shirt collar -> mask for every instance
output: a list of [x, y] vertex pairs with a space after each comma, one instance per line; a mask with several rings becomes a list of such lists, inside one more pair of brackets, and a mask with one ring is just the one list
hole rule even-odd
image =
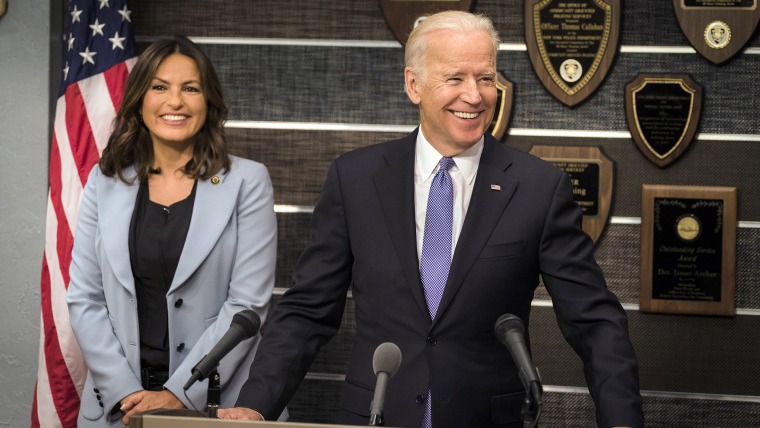
[[[429, 180], [437, 170], [438, 164], [442, 156], [428, 141], [423, 134], [421, 126], [420, 125], [417, 137], [415, 150], [416, 168], [423, 182]], [[471, 184], [476, 176], [478, 167], [484, 144], [484, 137], [481, 137], [472, 147], [453, 157], [456, 165], [455, 166], [461, 173], [467, 183]]]

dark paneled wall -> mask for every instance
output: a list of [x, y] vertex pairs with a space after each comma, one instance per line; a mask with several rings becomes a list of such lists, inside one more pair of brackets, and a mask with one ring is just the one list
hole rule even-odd
[[[648, 427], [713, 427], [760, 426], [760, 367], [756, 358], [760, 328], [760, 177], [753, 170], [760, 156], [760, 118], [760, 40], [756, 34], [749, 42], [749, 49], [719, 67], [692, 52], [677, 23], [670, 0], [624, 1], [620, 50], [605, 82], [587, 101], [571, 110], [554, 99], [537, 80], [523, 46], [523, 0], [485, 0], [476, 2], [475, 11], [492, 17], [506, 47], [498, 56], [498, 69], [514, 83], [515, 93], [512, 121], [503, 142], [526, 152], [533, 144], [599, 146], [616, 164], [612, 218], [597, 246], [596, 255], [610, 286], [628, 310], [631, 334], [641, 365], [641, 378]], [[279, 245], [277, 288], [288, 288], [294, 263], [308, 241], [309, 208], [316, 202], [329, 161], [345, 151], [402, 136], [418, 122], [416, 111], [404, 94], [402, 84], [403, 52], [387, 27], [377, 0], [301, 1], [132, 0], [133, 18], [139, 38], [179, 34], [196, 38], [217, 66], [231, 109], [229, 133], [235, 153], [267, 164], [273, 180], [277, 205], [307, 207], [303, 212], [278, 212]], [[739, 198], [736, 273], [736, 304], [740, 314], [733, 318], [644, 314], [638, 311], [641, 184], [737, 186]], [[623, 100], [624, 85], [641, 73], [688, 73], [705, 88], [699, 136], [678, 162], [663, 170], [647, 161], [628, 136]], [[539, 287], [531, 319], [534, 358], [547, 387], [542, 427], [593, 427], [594, 409], [583, 380], [580, 364], [558, 331], [547, 292]], [[324, 349], [289, 407], [295, 421], [333, 422], [354, 325], [350, 298], [341, 332]]]

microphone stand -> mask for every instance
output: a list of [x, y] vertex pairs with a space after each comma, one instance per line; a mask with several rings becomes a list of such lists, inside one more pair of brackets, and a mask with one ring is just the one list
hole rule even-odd
[[217, 370], [215, 368], [211, 373], [208, 378], [207, 400], [208, 418], [217, 418], [217, 412], [220, 405], [221, 395], [220, 380], [220, 376]]
[[524, 425], [523, 423], [524, 428], [532, 428], [536, 426], [539, 418], [542, 402], [542, 386], [537, 380], [530, 383], [528, 390], [526, 390], [526, 395], [522, 410]]

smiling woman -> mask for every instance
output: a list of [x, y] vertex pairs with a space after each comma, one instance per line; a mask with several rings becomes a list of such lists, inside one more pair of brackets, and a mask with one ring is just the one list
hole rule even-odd
[[131, 72], [122, 104], [115, 122], [115, 129], [102, 156], [100, 165], [107, 176], [117, 175], [124, 182], [122, 168], [133, 164], [141, 182], [147, 180], [151, 171], [173, 167], [172, 171], [184, 167], [188, 177], [208, 179], [219, 171], [229, 169], [230, 163], [222, 124], [227, 116], [227, 109], [217, 75], [208, 58], [195, 44], [184, 38], [159, 40], [147, 48]]
[[[67, 296], [72, 327], [89, 370], [81, 402], [78, 427], [124, 426], [132, 414], [158, 408], [206, 409], [206, 384], [197, 383], [185, 391], [184, 385], [194, 365], [211, 350], [228, 329], [236, 312], [253, 309], [264, 320], [273, 285], [276, 253], [276, 223], [271, 182], [264, 165], [229, 155], [222, 125], [228, 114], [217, 75], [205, 54], [188, 39], [161, 39], [145, 49], [131, 72], [114, 126], [99, 165], [93, 169], [85, 187], [77, 224]], [[232, 405], [247, 375], [259, 338], [248, 339], [231, 351], [219, 366], [222, 405]]]
[[200, 80], [200, 74], [197, 66], [193, 59], [181, 54], [172, 54], [161, 63], [151, 83], [150, 87], [144, 96], [140, 111], [144, 124], [148, 128], [153, 144], [154, 153], [164, 150], [177, 150], [186, 154], [188, 158], [192, 156], [192, 147], [194, 139], [206, 121], [206, 102]]

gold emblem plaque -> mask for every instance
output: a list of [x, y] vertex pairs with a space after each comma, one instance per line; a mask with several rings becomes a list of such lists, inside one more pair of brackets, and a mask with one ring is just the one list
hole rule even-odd
[[728, 60], [740, 51], [749, 40], [754, 32], [760, 20], [760, 8], [757, 0], [672, 0], [677, 20], [685, 36], [698, 53], [714, 64], [720, 64]]
[[642, 312], [735, 316], [735, 286], [737, 199], [736, 187], [673, 186], [644, 184], [642, 188], [641, 256], [640, 285], [640, 308]]
[[534, 70], [539, 80], [551, 94], [566, 106], [573, 107], [587, 98], [599, 87], [609, 71], [618, 47], [621, 13], [621, 0], [583, 0], [571, 2], [564, 0], [526, 0], [524, 13], [525, 25], [525, 39], [528, 52]]

